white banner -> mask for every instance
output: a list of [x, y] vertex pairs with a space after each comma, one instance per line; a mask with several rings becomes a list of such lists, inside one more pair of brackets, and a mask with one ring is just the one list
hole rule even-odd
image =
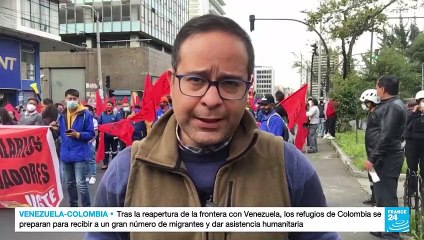
[[204, 208], [162, 208], [158, 207], [150, 208], [93, 208], [15, 208], [15, 232], [22, 232], [366, 232], [375, 231], [382, 232], [386, 231], [399, 232], [409, 231], [409, 208], [349, 207], [337, 208], [330, 207], [316, 208], [243, 208], [236, 207], [232, 208]]

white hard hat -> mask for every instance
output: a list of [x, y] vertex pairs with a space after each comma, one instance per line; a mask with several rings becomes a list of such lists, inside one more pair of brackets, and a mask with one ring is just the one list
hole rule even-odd
[[376, 104], [379, 104], [380, 102], [380, 100], [378, 96], [377, 95], [377, 90], [375, 89], [369, 89], [367, 90], [366, 90], [362, 93], [360, 98], [359, 99], [361, 102], [370, 101]]
[[424, 99], [424, 90], [420, 90], [422, 91], [417, 92], [415, 99], [417, 100], [422, 99]]

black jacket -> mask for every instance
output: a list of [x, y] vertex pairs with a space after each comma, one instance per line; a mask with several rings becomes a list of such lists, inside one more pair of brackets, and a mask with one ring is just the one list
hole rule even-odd
[[287, 112], [283, 106], [279, 103], [279, 104], [275, 106], [275, 110], [281, 117], [285, 122], [287, 125], [288, 123], [288, 116]]
[[424, 141], [424, 115], [420, 111], [414, 112], [413, 113], [412, 111], [408, 113], [407, 124], [407, 130], [406, 128], [405, 138], [408, 140]]
[[[375, 122], [376, 126], [366, 126], [373, 128], [366, 131], [372, 132], [376, 136], [371, 138], [376, 144], [370, 149], [369, 160], [377, 166], [380, 165], [386, 164], [385, 160], [392, 159], [390, 156], [404, 153], [401, 144], [404, 139], [407, 118], [406, 113], [406, 108], [401, 100], [397, 96], [383, 101], [376, 107], [374, 112]], [[386, 163], [397, 165], [400, 163]], [[403, 161], [403, 158], [398, 160], [401, 161], [400, 166]]]
[[319, 111], [320, 111], [319, 118], [325, 118], [325, 104], [322, 102], [321, 101], [318, 105]]
[[366, 153], [369, 160], [370, 158], [370, 154], [372, 150], [375, 146], [379, 132], [379, 120], [377, 120], [377, 116], [375, 115], [375, 111], [368, 113], [367, 121], [367, 125], [365, 133], [365, 143]]

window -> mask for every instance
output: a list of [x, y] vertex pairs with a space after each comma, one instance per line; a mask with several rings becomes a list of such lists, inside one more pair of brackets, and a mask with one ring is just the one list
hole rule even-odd
[[75, 23], [75, 15], [74, 4], [70, 3], [71, 4], [67, 4], [67, 23]]
[[35, 58], [34, 54], [35, 51], [33, 46], [24, 44], [22, 45], [21, 54], [21, 79], [32, 80], [34, 80], [35, 72]]
[[119, 1], [113, 1], [112, 4], [112, 21], [121, 21], [121, 2]]
[[76, 17], [76, 23], [84, 23], [84, 12], [86, 9], [82, 7], [76, 7], [75, 11]]
[[130, 21], [130, 1], [128, 0], [122, 0], [122, 21]]
[[103, 22], [110, 22], [112, 18], [111, 13], [112, 15], [111, 10], [111, 3], [109, 2], [103, 2]]

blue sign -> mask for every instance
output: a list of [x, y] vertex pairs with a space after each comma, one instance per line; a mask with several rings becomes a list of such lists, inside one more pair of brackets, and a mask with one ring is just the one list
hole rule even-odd
[[385, 232], [409, 232], [410, 230], [410, 209], [407, 207], [386, 207], [385, 210]]
[[21, 74], [20, 69], [21, 71], [20, 60], [20, 45], [19, 41], [4, 38], [0, 38], [0, 88], [13, 89], [21, 89]]

